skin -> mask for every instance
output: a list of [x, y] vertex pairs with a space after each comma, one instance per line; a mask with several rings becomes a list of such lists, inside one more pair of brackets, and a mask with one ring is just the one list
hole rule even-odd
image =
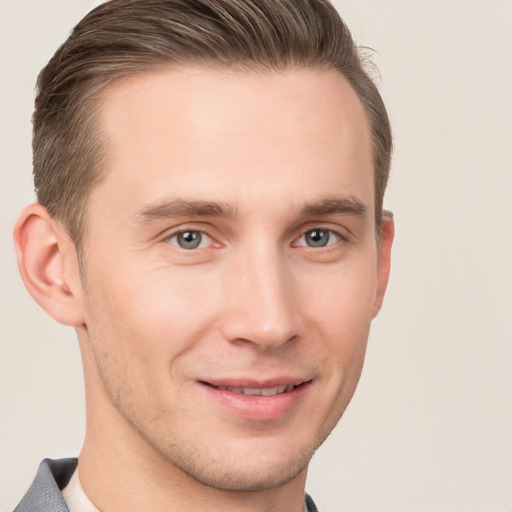
[[[359, 100], [344, 78], [335, 72], [292, 68], [282, 72], [240, 73], [188, 68], [131, 77], [110, 88], [101, 99], [101, 129], [108, 142], [109, 170], [89, 197], [81, 279], [75, 250], [61, 226], [36, 204], [23, 213], [15, 232], [22, 276], [34, 297], [55, 319], [76, 327], [83, 357], [87, 405], [87, 432], [79, 464], [80, 479], [87, 495], [101, 510], [246, 511], [301, 511], [307, 466], [312, 455], [341, 417], [355, 390], [361, 371], [371, 321], [380, 309], [388, 277], [393, 228], [392, 219], [384, 218], [379, 242], [374, 219], [373, 172], [370, 130]], [[292, 405], [275, 409], [275, 403], [256, 397], [243, 412], [217, 399], [231, 394], [211, 386], [251, 381], [249, 387], [265, 387], [292, 380], [303, 383]], [[202, 239], [198, 248], [181, 248], [184, 230]]]

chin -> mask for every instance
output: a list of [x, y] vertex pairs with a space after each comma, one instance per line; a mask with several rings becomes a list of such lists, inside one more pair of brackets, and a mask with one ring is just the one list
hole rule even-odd
[[220, 490], [238, 492], [265, 491], [282, 487], [296, 478], [307, 468], [310, 458], [309, 454], [296, 460], [264, 461], [247, 461], [234, 465], [226, 461], [213, 462], [209, 467], [205, 465], [199, 467], [192, 465], [182, 465], [180, 469], [190, 477], [202, 484]]

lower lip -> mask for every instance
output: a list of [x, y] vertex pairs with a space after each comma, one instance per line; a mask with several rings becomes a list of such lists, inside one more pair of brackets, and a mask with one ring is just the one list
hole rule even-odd
[[274, 420], [284, 416], [292, 411], [298, 404], [311, 384], [311, 382], [307, 382], [295, 388], [291, 391], [272, 396], [250, 396], [225, 390], [221, 390], [207, 384], [201, 383], [203, 389], [207, 393], [223, 407], [238, 416], [252, 420], [263, 421]]

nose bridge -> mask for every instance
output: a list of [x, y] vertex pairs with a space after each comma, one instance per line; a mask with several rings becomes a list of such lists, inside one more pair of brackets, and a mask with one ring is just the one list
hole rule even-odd
[[246, 252], [241, 256], [237, 269], [232, 276], [230, 293], [232, 297], [230, 310], [227, 315], [225, 327], [225, 335], [230, 341], [241, 342], [249, 342], [258, 346], [263, 349], [274, 349], [286, 343], [299, 335], [300, 327], [300, 317], [293, 291], [292, 276], [285, 257], [281, 251], [277, 248], [260, 245], [258, 248]]

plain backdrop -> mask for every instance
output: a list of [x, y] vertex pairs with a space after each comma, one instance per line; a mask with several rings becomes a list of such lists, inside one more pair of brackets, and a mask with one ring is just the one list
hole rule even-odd
[[[395, 212], [397, 235], [388, 296], [371, 334], [365, 369], [355, 398], [335, 431], [313, 459], [307, 487], [323, 512], [512, 512], [512, 2], [508, 0], [340, 0], [335, 2], [359, 43], [377, 50], [374, 59], [381, 73], [379, 84], [390, 113], [397, 144], [386, 206]], [[29, 297], [18, 276], [11, 239], [12, 227], [22, 207], [34, 199], [31, 177], [30, 120], [36, 76], [73, 25], [97, 3], [90, 0], [0, 0], [0, 278], [0, 429], [0, 512], [10, 512], [28, 487], [42, 458], [78, 455], [84, 431], [84, 396], [78, 348], [73, 330], [54, 323]]]

